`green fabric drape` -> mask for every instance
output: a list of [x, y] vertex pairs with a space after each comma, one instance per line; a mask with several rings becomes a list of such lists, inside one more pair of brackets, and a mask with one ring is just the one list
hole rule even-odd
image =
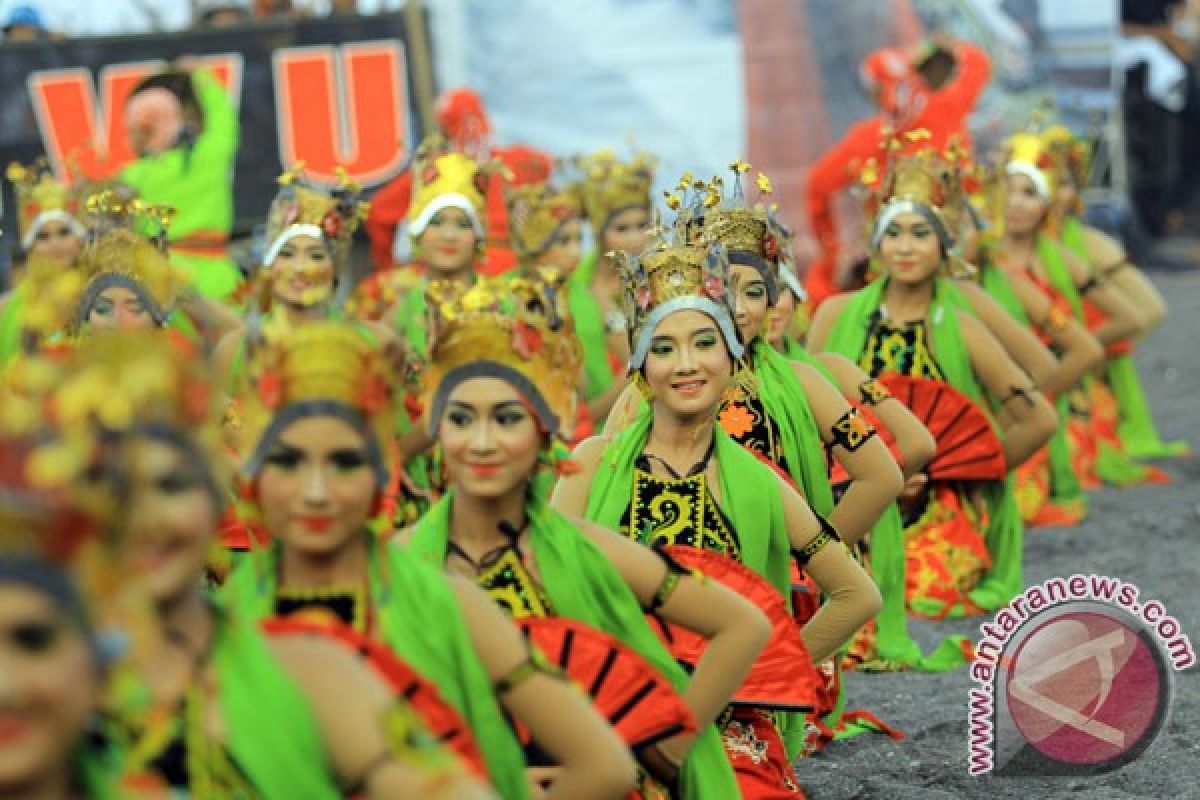
[[[985, 539], [994, 564], [977, 588], [968, 594], [974, 603], [987, 610], [999, 608], [1022, 590], [1021, 557], [1023, 526], [1017, 507], [1010, 473], [1006, 481], [990, 483], [983, 488], [989, 516]], [[960, 327], [955, 316], [958, 303], [965, 301], [949, 279], [940, 276], [935, 279], [934, 289], [927, 315], [932, 352], [948, 383], [966, 395], [982, 409], [988, 409], [983, 390], [975, 378]], [[855, 293], [843, 309], [830, 334], [825, 348], [858, 362], [865, 348], [873, 315], [880, 307], [888, 278], [882, 278]], [[951, 615], [962, 613], [957, 608]]]
[[[777, 488], [778, 478], [772, 470], [726, 435], [718, 426], [714, 426], [715, 448], [714, 452], [720, 475], [719, 488], [720, 504], [738, 535], [743, 564], [762, 576], [786, 598], [790, 597], [790, 548], [780, 493]], [[619, 530], [622, 516], [632, 501], [635, 463], [646, 443], [654, 413], [647, 408], [625, 429], [611, 440], [596, 471], [588, 498], [586, 517], [612, 530]]]
[[[472, 645], [462, 612], [445, 575], [398, 548], [383, 548], [371, 539], [368, 570], [371, 600], [379, 617], [378, 637], [421, 676], [436, 685], [443, 699], [456, 709], [470, 727], [487, 765], [490, 782], [505, 799], [523, 800], [527, 797], [522, 750], [496, 699], [490, 681]], [[246, 560], [233, 572], [222, 592], [231, 604], [257, 620], [273, 615], [276, 591], [278, 551], [276, 544], [258, 561]]]
[[609, 359], [605, 320], [600, 307], [593, 295], [591, 286], [594, 278], [598, 259], [598, 252], [593, 250], [584, 256], [579, 266], [571, 276], [568, 285], [568, 304], [583, 351], [584, 394], [586, 401], [595, 398], [610, 390], [616, 380]]
[[759, 337], [751, 345], [751, 362], [757, 385], [757, 391], [765, 412], [775, 423], [778, 428], [784, 457], [794, 481], [801, 490], [815, 512], [827, 517], [835, 506], [825, 458], [825, 449], [804, 388], [788, 360]]
[[247, 621], [230, 612], [221, 612], [213, 658], [220, 690], [220, 704], [227, 724], [230, 754], [265, 798], [284, 797], [340, 798], [342, 794], [335, 785], [318, 728], [306, 698], [270, 653], [266, 641]]
[[[718, 425], [714, 425], [714, 456], [718, 463], [720, 504], [738, 535], [741, 548], [741, 563], [760, 575], [776, 588], [790, 608], [790, 545], [777, 477], [773, 470], [726, 435]], [[632, 500], [635, 464], [645, 445], [653, 418], [653, 411], [647, 408], [625, 429], [610, 441], [593, 478], [585, 516], [612, 530], [619, 530], [622, 516]], [[794, 757], [802, 749], [805, 735], [803, 714], [781, 713], [779, 728], [789, 756]]]
[[[567, 518], [536, 500], [527, 507], [531, 545], [543, 586], [556, 613], [612, 635], [643, 657], [681, 693], [690, 679], [650, 627], [632, 590], [600, 549]], [[737, 783], [715, 727], [710, 726], [699, 733], [695, 745], [684, 764], [681, 779], [682, 798], [719, 800], [737, 796]], [[453, 496], [447, 493], [416, 526], [408, 549], [414, 556], [439, 569], [444, 565], [449, 539]]]
[[6, 366], [21, 351], [21, 323], [23, 314], [25, 287], [19, 283], [9, 294], [3, 308], [0, 312], [0, 367]]

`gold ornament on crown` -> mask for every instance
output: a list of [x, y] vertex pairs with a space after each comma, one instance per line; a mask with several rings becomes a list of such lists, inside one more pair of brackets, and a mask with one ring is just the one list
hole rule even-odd
[[493, 174], [508, 174], [502, 163], [495, 159], [480, 163], [464, 153], [451, 150], [448, 141], [440, 135], [431, 135], [417, 148], [412, 167], [412, 198], [406, 217], [410, 224], [419, 219], [434, 202], [445, 195], [456, 194], [466, 199], [474, 211], [475, 217], [481, 227], [486, 216], [486, 194]]
[[910, 203], [928, 210], [949, 239], [943, 243], [947, 251], [947, 267], [952, 274], [964, 274], [971, 270], [962, 260], [958, 245], [966, 211], [963, 166], [966, 161], [965, 153], [955, 140], [939, 151], [928, 144], [931, 138], [928, 131], [921, 129], [888, 139], [883, 165], [873, 158], [862, 167], [861, 180], [867, 192], [864, 204], [867, 221], [867, 239], [873, 250], [882, 231], [877, 226], [889, 208], [901, 203]]
[[164, 324], [187, 285], [187, 279], [172, 266], [162, 249], [135, 231], [120, 226], [97, 235], [85, 245], [80, 257], [77, 271], [82, 285], [72, 319], [68, 320], [67, 328], [70, 333], [79, 333], [85, 325], [90, 308], [100, 291], [108, 286], [117, 285], [129, 288], [142, 295], [140, 299], [159, 325]]
[[24, 247], [29, 249], [25, 241], [30, 236], [32, 228], [42, 215], [57, 212], [67, 215], [78, 224], [83, 209], [79, 190], [68, 186], [55, 178], [46, 160], [42, 157], [29, 166], [13, 162], [7, 167], [5, 175], [14, 188], [17, 205], [18, 235]]
[[280, 236], [292, 225], [311, 225], [320, 229], [329, 246], [336, 265], [344, 266], [352, 246], [354, 233], [365, 218], [369, 209], [369, 203], [360, 201], [361, 187], [350, 179], [344, 167], [337, 167], [338, 184], [330, 191], [306, 183], [304, 173], [305, 165], [301, 162], [282, 173], [276, 181], [280, 188], [268, 211], [265, 232], [267, 247], [271, 248]]
[[[484, 363], [498, 364], [523, 377], [537, 391], [552, 419], [542, 419], [542, 423], [562, 437], [570, 436], [576, 417], [578, 377], [582, 366], [582, 350], [570, 319], [565, 290], [565, 277], [557, 270], [542, 267], [531, 276], [484, 278], [468, 287], [457, 281], [431, 281], [426, 288], [430, 332], [426, 362], [419, 378], [423, 409], [434, 411], [439, 388], [449, 373]], [[431, 427], [436, 427], [438, 420], [430, 420]]]
[[511, 241], [520, 263], [524, 267], [536, 267], [536, 259], [554, 243], [554, 239], [564, 224], [572, 220], [580, 219], [582, 215], [582, 202], [577, 185], [559, 187], [547, 182], [543, 182], [506, 189], [506, 201]]
[[244, 460], [255, 452], [275, 417], [291, 405], [312, 401], [326, 401], [357, 413], [374, 433], [378, 447], [383, 448], [390, 440], [395, 412], [397, 367], [392, 349], [378, 343], [360, 325], [340, 320], [310, 321], [293, 326], [280, 316], [268, 322], [249, 336], [248, 383], [238, 398], [238, 425], [230, 433]]
[[584, 211], [597, 237], [618, 212], [633, 208], [650, 210], [652, 203], [651, 197], [657, 160], [648, 152], [638, 152], [628, 161], [619, 160], [613, 151], [607, 149], [574, 158], [571, 164], [579, 174], [579, 188]]
[[[729, 165], [733, 176], [733, 193], [725, 196], [723, 182], [715, 177], [708, 185], [702, 201], [692, 207], [697, 223], [689, 226], [689, 241], [721, 244], [732, 259], [734, 253], [747, 253], [759, 260], [772, 272], [764, 277], [769, 281], [771, 294], [775, 297], [778, 278], [775, 272], [777, 262], [781, 255], [781, 242], [785, 235], [784, 227], [777, 217], [777, 206], [769, 201], [773, 191], [772, 183], [767, 175], [759, 171], [754, 185], [760, 198], [752, 203], [746, 190], [744, 178], [752, 169], [750, 164], [740, 159]], [[686, 174], [679, 184], [680, 189], [691, 176]]]

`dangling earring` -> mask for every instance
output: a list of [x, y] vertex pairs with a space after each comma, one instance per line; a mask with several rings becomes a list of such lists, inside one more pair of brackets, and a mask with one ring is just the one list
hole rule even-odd
[[636, 370], [633, 374], [631, 381], [634, 386], [647, 404], [652, 403], [654, 399], [654, 393], [641, 370]]

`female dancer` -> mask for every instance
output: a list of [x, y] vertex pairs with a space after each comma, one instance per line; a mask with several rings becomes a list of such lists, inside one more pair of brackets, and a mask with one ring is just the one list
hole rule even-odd
[[[623, 267], [631, 326], [631, 368], [651, 407], [620, 433], [587, 439], [574, 451], [581, 470], [559, 481], [553, 505], [565, 515], [581, 515], [646, 544], [680, 544], [721, 553], [760, 574], [785, 599], [790, 594], [789, 553], [810, 573], [829, 600], [802, 629], [803, 641], [815, 662], [829, 657], [880, 607], [878, 590], [838, 540], [836, 531], [809, 507], [788, 481], [725, 435], [717, 424], [717, 413], [744, 349], [730, 314], [732, 298], [727, 261], [720, 249], [664, 242]], [[799, 791], [789, 760], [798, 751], [803, 735], [785, 714], [782, 732], [766, 709], [737, 707], [722, 716], [723, 739], [745, 795], [755, 797], [790, 796]]]
[[[974, 276], [963, 278], [957, 285], [969, 302], [970, 310], [977, 315], [1048, 398], [1054, 398], [1060, 422], [1049, 444], [1017, 468], [1014, 474], [1016, 498], [1023, 520], [1030, 525], [1075, 525], [1086, 516], [1087, 501], [1071, 463], [1067, 434], [1072, 422], [1069, 394], [1103, 360], [1103, 347], [1069, 311], [1056, 304], [1026, 276], [1006, 274], [995, 265], [994, 250], [999, 244], [992, 235], [985, 235], [983, 218], [969, 203], [965, 203], [961, 229], [963, 259], [974, 267]], [[1036, 351], [1002, 332], [1014, 324], [1027, 335], [1035, 335], [1058, 355], [1032, 360], [1028, 356]], [[980, 302], [980, 293], [1001, 313], [987, 312], [988, 304]]]
[[251, 359], [251, 383], [240, 399], [243, 409], [244, 496], [260, 509], [262, 526], [272, 540], [257, 559], [241, 563], [225, 588], [235, 607], [254, 617], [300, 615], [333, 619], [385, 644], [427, 680], [436, 684], [444, 698], [462, 715], [481, 747], [492, 783], [505, 798], [528, 796], [521, 750], [503, 712], [512, 713], [531, 733], [535, 741], [562, 766], [547, 797], [608, 797], [633, 784], [633, 762], [619, 740], [579, 694], [533, 659], [516, 629], [475, 586], [445, 574], [384, 543], [368, 530], [367, 521], [378, 512], [382, 489], [387, 485], [382, 451], [394, 426], [394, 367], [381, 351], [352, 324], [329, 321], [309, 323], [268, 341]]
[[[1023, 461], [1053, 433], [1056, 418], [1051, 407], [978, 320], [959, 309], [946, 298], [955, 291], [943, 274], [954, 244], [942, 210], [952, 188], [950, 170], [930, 151], [892, 161], [878, 191], [872, 244], [886, 276], [852, 295], [830, 298], [817, 313], [810, 334], [810, 347], [842, 353], [875, 376], [894, 372], [948, 383], [978, 405], [986, 392], [997, 398], [1006, 417], [999, 432], [1005, 462], [1011, 469]], [[1002, 482], [984, 488], [981, 508], [958, 486], [930, 480], [921, 496], [906, 507], [909, 608], [929, 615], [958, 614], [999, 607], [1021, 590], [1020, 556], [1021, 524], [1009, 485]]]
[[[269, 324], [293, 325], [308, 320], [327, 318], [332, 313], [340, 276], [347, 270], [354, 233], [365, 214], [365, 204], [360, 203], [357, 186], [347, 181], [331, 192], [304, 183], [302, 167], [295, 167], [278, 178], [280, 189], [268, 210], [257, 304], [267, 315]], [[238, 329], [227, 334], [216, 348], [215, 360], [220, 373], [228, 376], [227, 389], [234, 396], [245, 382], [246, 328], [240, 324]]]
[[[1064, 247], [1089, 265], [1093, 274], [1101, 280], [1110, 282], [1138, 311], [1142, 323], [1138, 339], [1146, 336], [1161, 324], [1167, 310], [1165, 301], [1141, 270], [1132, 263], [1121, 244], [1105, 233], [1081, 221], [1083, 206], [1081, 192], [1088, 184], [1091, 165], [1089, 146], [1062, 125], [1049, 127], [1043, 135], [1057, 155], [1059, 182], [1055, 213], [1060, 219], [1060, 241]], [[1105, 380], [1115, 396], [1119, 413], [1118, 434], [1124, 449], [1131, 457], [1141, 459], [1181, 456], [1189, 452], [1189, 446], [1183, 441], [1163, 442], [1154, 424], [1130, 352], [1112, 352], [1104, 374]]]
[[627, 322], [621, 309], [623, 286], [615, 258], [615, 253], [638, 254], [647, 245], [651, 220], [654, 162], [648, 154], [639, 153], [630, 162], [622, 162], [610, 151], [602, 151], [577, 159], [582, 175], [580, 186], [584, 207], [595, 241], [595, 249], [586, 255], [572, 277], [570, 297], [571, 311], [584, 351], [585, 400], [597, 426], [606, 418], [624, 387], [623, 376], [628, 359]]
[[366, 797], [487, 795], [413, 723], [412, 712], [353, 653], [316, 638], [291, 636], [267, 640], [236, 611], [205, 596], [204, 567], [220, 508], [220, 484], [213, 467], [218, 444], [213, 401], [218, 395], [202, 359], [181, 359], [175, 345], [153, 333], [108, 333], [89, 337], [72, 354], [39, 407], [49, 408], [61, 440], [37, 455], [80, 480], [85, 473], [125, 515], [114, 536], [122, 581], [144, 594], [146, 617], [137, 617], [138, 605], [122, 604], [132, 646], [103, 728], [120, 767], [123, 794], [182, 792], [191, 796], [334, 798], [362, 792]]
[[[766, 622], [751, 604], [720, 584], [705, 582], [659, 554], [593, 524], [565, 517], [550, 507], [535, 480], [536, 473], [554, 461], [554, 443], [573, 414], [580, 356], [557, 286], [517, 278], [506, 286], [480, 284], [460, 296], [441, 299], [436, 339], [426, 380], [431, 425], [442, 448], [451, 489], [412, 530], [410, 550], [476, 582], [513, 616], [563, 616], [577, 619], [616, 637], [647, 660], [679, 690], [701, 726], [700, 743], [688, 756], [694, 737], [674, 737], [644, 750], [643, 763], [665, 784], [683, 763], [679, 797], [729, 797], [738, 791], [712, 722], [741, 682], [768, 634]], [[690, 677], [679, 668], [643, 617], [643, 608], [710, 639], [705, 656]], [[643, 775], [642, 796], [655, 797], [648, 784], [652, 779]], [[663, 780], [661, 759], [669, 761], [668, 777]]]
[[537, 268], [547, 267], [555, 269], [563, 276], [571, 276], [579, 265], [582, 252], [582, 208], [577, 186], [559, 188], [548, 182], [531, 184], [510, 189], [506, 194], [510, 239], [517, 258], [519, 270], [527, 277], [533, 277]]
[[[14, 163], [7, 168], [6, 177], [13, 184], [18, 206], [18, 240], [23, 261], [42, 261], [58, 273], [75, 263], [84, 242], [85, 230], [79, 219], [80, 212], [78, 195], [52, 177], [45, 163], [39, 162], [30, 167]], [[15, 268], [9, 274], [8, 291], [0, 295], [0, 366], [4, 365], [21, 350], [22, 309], [29, 290], [22, 287], [23, 272]]]
[[[27, 431], [0, 433], [0, 577], [0, 722], [5, 732], [0, 768], [0, 797], [62, 799], [79, 798], [116, 799], [115, 783], [98, 748], [87, 740], [90, 724], [100, 707], [107, 660], [97, 636], [86, 579], [80, 554], [104, 526], [104, 515], [95, 508], [87, 512], [70, 504], [70, 492], [58, 496], [30, 484], [29, 477], [34, 441]], [[21, 400], [5, 395], [0, 400], [9, 409]]]
[[[1105, 319], [1102, 323], [1090, 327], [1094, 337], [1107, 348], [1137, 335], [1141, 329], [1140, 315], [1116, 287], [1090, 274], [1087, 265], [1055, 242], [1051, 233], [1054, 225], [1053, 206], [1057, 188], [1054, 154], [1043, 137], [1032, 133], [1018, 133], [1010, 138], [1003, 204], [1003, 244], [996, 254], [997, 265], [1008, 274], [1026, 275], [1051, 301], [1071, 310], [1073, 317], [1086, 324], [1085, 303], [1093, 305]], [[1122, 486], [1154, 479], [1153, 472], [1134, 463], [1123, 453], [1115, 432], [1106, 429], [1094, 381], [1089, 380], [1076, 399], [1080, 407], [1088, 409], [1088, 437], [1075, 439], [1076, 470], [1085, 486], [1094, 486], [1100, 480]]]

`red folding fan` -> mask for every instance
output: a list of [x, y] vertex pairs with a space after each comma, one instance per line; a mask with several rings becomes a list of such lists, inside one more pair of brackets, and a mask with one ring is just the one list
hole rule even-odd
[[926, 469], [932, 480], [953, 481], [990, 481], [1003, 480], [1007, 472], [1002, 446], [986, 414], [964, 394], [943, 382], [896, 374], [885, 374], [879, 378], [894, 396], [907, 407], [926, 426], [937, 442], [937, 453]]
[[[698, 571], [731, 589], [752, 602], [765, 614], [772, 627], [771, 636], [752, 667], [750, 673], [733, 697], [734, 704], [807, 712], [814, 706], [819, 678], [786, 602], [776, 589], [757, 573], [730, 558], [715, 552], [675, 545], [663, 549], [681, 565]], [[693, 668], [698, 662], [709, 642], [690, 631], [651, 616], [653, 623], [677, 660]]]
[[[595, 708], [605, 717], [630, 748], [635, 751], [667, 738], [696, 731], [696, 723], [692, 713], [674, 687], [641, 656], [613, 637], [578, 621], [559, 617], [532, 617], [516, 620], [531, 643], [589, 695]], [[522, 729], [520, 733], [524, 740], [527, 735]]]
[[322, 636], [352, 649], [362, 656], [388, 684], [396, 695], [404, 698], [425, 724], [431, 734], [446, 747], [460, 756], [478, 777], [488, 780], [487, 768], [469, 727], [458, 712], [443, 699], [435, 685], [421, 676], [384, 644], [357, 632], [348, 626], [331, 620], [318, 622], [294, 617], [272, 618], [261, 623], [262, 630], [269, 635], [309, 634]]

